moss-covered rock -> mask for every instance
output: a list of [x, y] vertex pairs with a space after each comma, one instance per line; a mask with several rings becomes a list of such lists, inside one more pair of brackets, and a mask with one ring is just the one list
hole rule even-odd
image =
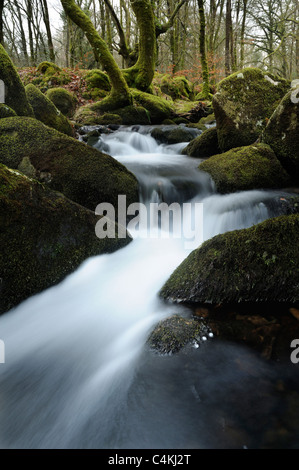
[[28, 84], [25, 88], [28, 101], [32, 107], [36, 118], [48, 126], [53, 128], [67, 135], [73, 135], [73, 129], [69, 121], [56, 107], [53, 102], [42, 93], [36, 86], [32, 84]]
[[171, 104], [166, 100], [157, 96], [152, 95], [135, 89], [130, 89], [135, 102], [147, 110], [149, 114], [150, 118], [152, 124], [158, 124], [162, 123], [166, 119], [170, 119], [173, 115], [173, 110]]
[[64, 115], [70, 117], [73, 115], [78, 101], [75, 95], [64, 88], [57, 87], [49, 89], [46, 93], [45, 96], [52, 101], [56, 108]]
[[138, 201], [138, 183], [134, 175], [121, 164], [111, 157], [74, 139], [44, 125], [36, 119], [15, 117], [0, 120], [0, 162], [11, 168], [18, 168], [24, 157], [28, 157], [36, 170], [36, 175], [39, 180], [45, 182], [52, 189], [62, 192], [65, 196], [82, 205], [94, 211], [97, 205], [102, 202], [109, 202], [117, 209], [118, 203], [118, 195], [126, 195], [128, 205]]
[[172, 99], [180, 99], [183, 97], [188, 99], [193, 97], [194, 86], [186, 77], [182, 76], [177, 76], [173, 77], [168, 74], [164, 74], [160, 80], [160, 87], [162, 92], [172, 97]]
[[45, 75], [51, 76], [58, 72], [61, 72], [62, 69], [57, 65], [54, 63], [48, 61], [44, 61], [40, 63], [37, 68], [37, 71]]
[[192, 252], [175, 271], [159, 293], [161, 297], [169, 300], [190, 303], [200, 303], [223, 304], [241, 302], [299, 302], [299, 214], [269, 219], [251, 228], [230, 232], [214, 237]]
[[74, 115], [73, 117], [73, 121], [79, 126], [89, 126], [100, 125], [101, 121], [102, 115], [100, 114], [95, 110], [91, 109], [91, 105], [89, 104], [87, 105], [81, 106], [76, 110]]
[[263, 136], [263, 141], [270, 145], [275, 152], [277, 157], [285, 169], [299, 182], [299, 86], [295, 89], [290, 91], [283, 99], [271, 117], [265, 130]]
[[100, 70], [96, 69], [93, 69], [88, 72], [85, 77], [85, 80], [89, 89], [98, 89], [106, 91], [110, 91], [111, 89], [111, 84], [108, 75]]
[[4, 81], [5, 87], [5, 104], [9, 107], [13, 109], [17, 115], [22, 116], [34, 116], [32, 108], [28, 102], [23, 84], [18, 73], [8, 55], [2, 45], [0, 43], [0, 80]]
[[182, 153], [190, 156], [196, 158], [207, 158], [220, 153], [221, 152], [219, 147], [218, 140], [218, 136], [216, 127], [212, 127], [214, 128], [207, 129], [200, 135], [191, 141], [186, 148], [183, 149]]
[[247, 68], [228, 77], [219, 83], [217, 92], [213, 98], [213, 106], [215, 113], [217, 124], [219, 145], [222, 151], [226, 151], [233, 148], [249, 145], [253, 143], [258, 139], [265, 127], [268, 120], [283, 97], [289, 90], [290, 83], [283, 79], [276, 77], [254, 68]]
[[218, 192], [223, 193], [228, 193], [245, 190], [258, 189], [282, 188], [291, 184], [291, 178], [281, 165], [273, 151], [268, 145], [262, 144], [248, 146], [233, 149], [225, 153], [212, 156], [198, 166], [200, 170], [209, 173], [216, 185]]
[[67, 275], [73, 271], [88, 257], [104, 253], [112, 252], [128, 244], [131, 240], [128, 234], [123, 238], [107, 239], [97, 239], [95, 232], [95, 227], [99, 218], [92, 212], [66, 198], [61, 194], [50, 190], [42, 184], [25, 176], [17, 171], [9, 169], [5, 165], [0, 165], [0, 214], [1, 236], [0, 271], [1, 275], [0, 292], [1, 301], [0, 308], [0, 313], [4, 313], [26, 298], [43, 290], [59, 282]]
[[173, 316], [158, 323], [158, 324], [148, 338], [148, 345], [157, 352], [161, 354], [172, 354], [177, 352], [190, 343], [199, 342], [200, 338], [201, 328], [199, 321], [188, 318], [184, 318], [179, 315], [173, 315]]
[[155, 128], [151, 131], [151, 135], [158, 143], [173, 144], [184, 142], [191, 142], [194, 138], [194, 132], [190, 129], [182, 127], [176, 126], [169, 129], [161, 128]]
[[0, 119], [10, 117], [17, 116], [16, 112], [11, 108], [5, 104], [4, 103], [0, 103]]

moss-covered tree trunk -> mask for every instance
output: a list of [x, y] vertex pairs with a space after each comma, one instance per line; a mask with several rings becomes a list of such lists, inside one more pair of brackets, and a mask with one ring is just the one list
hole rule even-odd
[[117, 108], [131, 104], [132, 99], [129, 90], [128, 86], [106, 43], [101, 37], [94, 27], [91, 21], [88, 17], [76, 4], [73, 0], [61, 0], [61, 3], [67, 16], [83, 30], [91, 46], [92, 46], [96, 61], [100, 63], [108, 74], [112, 87], [110, 96], [102, 101], [103, 105], [103, 110], [110, 109]]
[[209, 99], [210, 90], [209, 79], [209, 71], [206, 50], [206, 24], [204, 8], [204, 0], [198, 0], [198, 4], [200, 19], [200, 54], [201, 60], [202, 74], [203, 86], [201, 95], [202, 99]]
[[139, 53], [137, 62], [134, 66], [124, 71], [124, 75], [131, 86], [133, 86], [143, 91], [147, 91], [152, 81], [155, 72], [156, 56], [156, 31], [155, 20], [152, 5], [150, 0], [130, 0], [133, 11], [136, 17], [139, 30]]

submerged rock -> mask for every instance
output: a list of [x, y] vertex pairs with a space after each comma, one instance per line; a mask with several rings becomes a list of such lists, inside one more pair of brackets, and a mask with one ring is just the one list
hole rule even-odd
[[155, 128], [151, 131], [151, 135], [158, 143], [173, 144], [184, 142], [189, 142], [193, 140], [196, 133], [193, 129], [189, 129], [184, 127], [175, 126], [170, 128]]
[[216, 185], [217, 191], [221, 193], [230, 193], [244, 190], [259, 189], [273, 189], [285, 187], [291, 184], [291, 178], [282, 166], [272, 150], [268, 145], [262, 144], [248, 146], [232, 149], [225, 153], [213, 156], [199, 165], [199, 169], [208, 173], [212, 178]]
[[0, 200], [1, 210], [0, 215], [1, 237], [0, 270], [1, 275], [0, 292], [0, 313], [4, 313], [26, 298], [43, 290], [59, 282], [78, 267], [88, 257], [104, 253], [110, 253], [128, 244], [132, 239], [122, 227], [124, 238], [107, 239], [97, 239], [95, 232], [95, 227], [99, 217], [87, 209], [69, 200], [59, 193], [51, 190], [41, 183], [27, 177], [19, 172], [0, 164]]
[[208, 158], [216, 154], [219, 154], [221, 151], [218, 144], [218, 140], [217, 129], [214, 127], [204, 131], [203, 133], [189, 143], [189, 145], [184, 149], [183, 149], [182, 153], [195, 158]]
[[32, 107], [36, 118], [48, 126], [70, 136], [73, 135], [73, 130], [71, 125], [69, 121], [56, 107], [53, 102], [42, 93], [36, 86], [32, 84], [28, 84], [25, 89], [28, 101]]
[[215, 237], [207, 241], [199, 248], [193, 251], [173, 273], [159, 293], [162, 298], [177, 302], [223, 304], [245, 302], [299, 302], [299, 214], [293, 214], [270, 219], [250, 228], [229, 232]]
[[11, 168], [17, 168], [26, 156], [36, 171], [36, 176], [39, 180], [47, 183], [50, 188], [61, 192], [70, 199], [94, 211], [97, 205], [102, 202], [111, 203], [116, 209], [118, 205], [118, 195], [126, 195], [128, 205], [139, 200], [138, 191], [138, 182], [134, 175], [121, 164], [111, 157], [74, 139], [46, 126], [37, 120], [31, 118], [14, 117], [0, 120], [0, 162]]
[[173, 315], [173, 316], [158, 323], [158, 324], [150, 335], [148, 341], [148, 345], [157, 352], [161, 354], [167, 354], [176, 353], [189, 343], [196, 342], [196, 343], [200, 341], [201, 325], [198, 320], [184, 318], [178, 315]]
[[299, 182], [299, 87], [288, 92], [271, 117], [263, 134], [263, 141], [271, 146], [284, 168]]
[[222, 151], [226, 151], [236, 147], [247, 146], [254, 143], [258, 139], [275, 109], [285, 94], [289, 91], [290, 83], [283, 79], [273, 76], [255, 68], [247, 68], [226, 78], [219, 83], [217, 92], [213, 98], [213, 106], [217, 123], [219, 145]]

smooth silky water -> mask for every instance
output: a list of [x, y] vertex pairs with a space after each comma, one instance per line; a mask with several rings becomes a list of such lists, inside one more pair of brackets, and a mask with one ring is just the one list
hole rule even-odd
[[[0, 318], [0, 337], [5, 343], [5, 364], [0, 364], [0, 448], [166, 448], [170, 449], [203, 448], [241, 448], [261, 446], [273, 418], [284, 406], [274, 389], [281, 372], [278, 368], [259, 359], [256, 354], [246, 348], [213, 338], [190, 347], [176, 355], [162, 356], [150, 351], [146, 343], [149, 333], [160, 320], [174, 314], [190, 315], [188, 309], [178, 305], [169, 305], [159, 300], [158, 291], [173, 271], [189, 253], [184, 240], [168, 236], [144, 237], [136, 230], [131, 233], [134, 239], [128, 246], [112, 254], [90, 258], [75, 272], [59, 284], [27, 300]], [[229, 230], [249, 227], [277, 214], [269, 212], [267, 202], [278, 195], [273, 191], [251, 191], [222, 196], [216, 193], [213, 183], [207, 175], [197, 170], [198, 160], [179, 154], [186, 144], [160, 145], [149, 135], [149, 128], [143, 127], [137, 132], [127, 127], [100, 137], [94, 146], [112, 155], [136, 175], [140, 184], [141, 202], [200, 202], [204, 203], [203, 234], [205, 240]], [[192, 224], [191, 220], [184, 220], [183, 224]]]

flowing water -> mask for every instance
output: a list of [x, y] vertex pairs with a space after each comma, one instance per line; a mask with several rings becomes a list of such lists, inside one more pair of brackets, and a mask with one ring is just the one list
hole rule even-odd
[[[0, 364], [0, 448], [166, 448], [240, 448], [279, 445], [279, 441], [264, 436], [269, 426], [273, 429], [273, 416], [278, 416], [283, 406], [275, 388], [282, 372], [260, 360], [254, 353], [240, 346], [211, 339], [174, 356], [161, 356], [148, 350], [146, 343], [147, 337], [159, 320], [175, 313], [188, 315], [189, 311], [181, 306], [164, 305], [157, 295], [164, 282], [190, 251], [183, 238], [174, 238], [157, 228], [156, 237], [145, 237], [136, 229], [132, 234], [134, 241], [116, 253], [89, 258], [80, 268], [61, 283], [27, 300], [0, 319], [0, 337], [5, 343], [5, 364]], [[135, 133], [130, 127], [100, 137], [94, 145], [112, 155], [134, 173], [139, 180], [141, 201], [148, 205], [152, 202], [203, 203], [203, 236], [205, 240], [219, 233], [252, 226], [277, 213], [267, 205], [279, 193], [271, 191], [251, 191], [223, 196], [216, 193], [213, 182], [197, 169], [199, 161], [179, 154], [186, 144], [158, 145], [145, 126]], [[191, 211], [181, 223], [191, 226], [195, 212]], [[290, 446], [296, 446], [296, 437], [292, 436]]]

